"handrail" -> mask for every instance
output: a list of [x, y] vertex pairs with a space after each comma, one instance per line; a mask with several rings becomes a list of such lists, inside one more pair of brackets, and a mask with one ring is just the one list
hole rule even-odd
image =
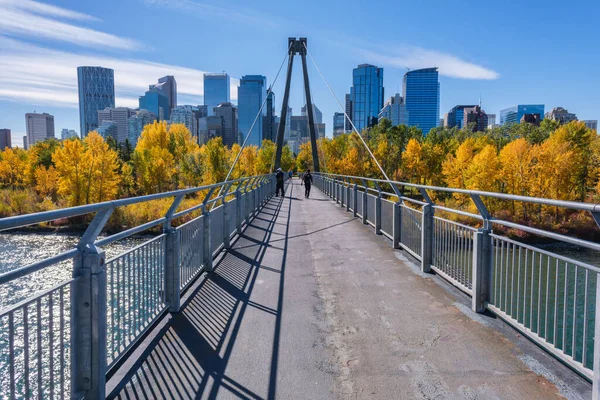
[[48, 211], [10, 217], [0, 218], [0, 231], [6, 230], [47, 222], [59, 219], [84, 215], [93, 213], [110, 208], [115, 208], [155, 200], [196, 193], [203, 190], [207, 190], [221, 187], [226, 184], [229, 185], [242, 182], [254, 178], [264, 178], [274, 176], [274, 174], [264, 174], [259, 176], [243, 178], [203, 186], [147, 195], [109, 201]]
[[387, 184], [391, 183], [398, 186], [403, 186], [435, 191], [451, 193], [456, 193], [470, 195], [477, 195], [491, 198], [495, 198], [505, 200], [511, 200], [567, 208], [578, 210], [589, 211], [593, 213], [600, 213], [600, 204], [587, 203], [579, 202], [527, 196], [506, 194], [503, 193], [453, 188], [432, 186], [428, 185], [422, 185], [398, 181], [389, 181], [373, 178], [358, 177], [349, 175], [345, 175], [326, 173], [315, 173], [315, 175], [322, 175], [326, 177], [353, 179]]

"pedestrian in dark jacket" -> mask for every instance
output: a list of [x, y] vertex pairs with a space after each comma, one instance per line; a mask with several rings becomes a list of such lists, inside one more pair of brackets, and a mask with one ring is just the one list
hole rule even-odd
[[313, 182], [313, 179], [309, 168], [305, 174], [303, 174], [302, 181], [305, 187], [305, 198], [309, 198], [311, 186]]
[[277, 168], [276, 179], [276, 197], [280, 196], [279, 195], [280, 190], [281, 191], [281, 195], [284, 196], [284, 175], [281, 168]]

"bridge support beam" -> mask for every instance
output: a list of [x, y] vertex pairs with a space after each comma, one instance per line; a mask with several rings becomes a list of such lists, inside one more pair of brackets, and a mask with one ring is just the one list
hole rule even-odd
[[381, 190], [380, 190], [375, 200], [375, 232], [377, 235], [381, 235], [382, 218], [381, 215], [382, 203], [382, 199]]
[[286, 83], [282, 105], [280, 123], [278, 128], [276, 152], [274, 167], [276, 169], [281, 166], [281, 160], [285, 128], [287, 117], [290, 85], [293, 66], [294, 55], [299, 54], [302, 62], [304, 86], [306, 101], [309, 131], [312, 149], [313, 167], [313, 172], [320, 172], [319, 156], [317, 146], [317, 140], [312, 99], [310, 89], [306, 58], [307, 52], [307, 38], [288, 38], [288, 55], [289, 55], [287, 72]]
[[355, 182], [353, 189], [353, 216], [356, 217], [357, 217], [358, 209], [357, 211], [358, 193], [358, 186]]
[[165, 257], [165, 300], [169, 306], [169, 312], [180, 312], [180, 266], [181, 262], [180, 257], [180, 236], [175, 228], [170, 228], [164, 231], [166, 235], [165, 242], [166, 246]]

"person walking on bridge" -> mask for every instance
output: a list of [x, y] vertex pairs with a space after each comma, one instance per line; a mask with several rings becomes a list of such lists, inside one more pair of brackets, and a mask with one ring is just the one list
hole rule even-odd
[[309, 168], [306, 173], [302, 175], [302, 183], [304, 184], [305, 188], [305, 198], [309, 198], [311, 186], [313, 182], [313, 179]]
[[276, 179], [276, 197], [279, 197], [279, 192], [281, 191], [282, 198], [284, 195], [284, 173], [283, 173], [281, 168], [277, 168]]

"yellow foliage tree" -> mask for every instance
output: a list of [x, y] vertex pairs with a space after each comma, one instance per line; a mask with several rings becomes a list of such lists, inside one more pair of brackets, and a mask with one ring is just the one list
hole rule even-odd
[[273, 165], [275, 157], [275, 153], [276, 149], [275, 145], [272, 141], [265, 139], [262, 143], [257, 155], [256, 172], [257, 175], [267, 174], [273, 172]]
[[307, 142], [300, 145], [299, 151], [296, 158], [296, 167], [298, 171], [305, 171], [308, 169], [312, 169], [313, 165], [312, 150], [311, 142]]
[[295, 165], [295, 161], [294, 156], [289, 146], [287, 146], [287, 145], [283, 147], [282, 152], [281, 163], [281, 167], [283, 171], [289, 171], [293, 169]]
[[465, 176], [465, 185], [467, 189], [486, 191], [497, 191], [498, 187], [497, 183], [499, 178], [500, 165], [495, 146], [491, 145], [486, 145], [475, 155], [467, 169]]
[[84, 204], [86, 196], [86, 180], [85, 176], [89, 161], [82, 141], [78, 140], [70, 140], [63, 142], [62, 147], [55, 152], [52, 157], [58, 176], [58, 194], [66, 199], [69, 205], [74, 206]]
[[7, 147], [3, 152], [0, 152], [0, 185], [13, 188], [13, 189], [23, 187], [26, 181], [27, 152], [19, 148], [12, 149]]
[[59, 184], [58, 174], [53, 165], [47, 168], [41, 166], [35, 169], [35, 183], [36, 181], [35, 189], [38, 194], [43, 197], [49, 197], [56, 201], [58, 182]]
[[241, 168], [243, 176], [251, 176], [256, 175], [256, 171], [258, 155], [258, 146], [246, 146], [243, 150], [240, 159], [239, 163], [241, 164]]
[[415, 139], [411, 138], [407, 144], [405, 150], [402, 155], [403, 174], [411, 183], [421, 183], [426, 171], [426, 161], [424, 158], [421, 144]]
[[206, 184], [212, 184], [224, 181], [229, 170], [228, 157], [228, 152], [222, 141], [222, 137], [217, 137], [210, 140], [204, 145], [201, 148], [202, 155], [205, 169], [203, 183]]

